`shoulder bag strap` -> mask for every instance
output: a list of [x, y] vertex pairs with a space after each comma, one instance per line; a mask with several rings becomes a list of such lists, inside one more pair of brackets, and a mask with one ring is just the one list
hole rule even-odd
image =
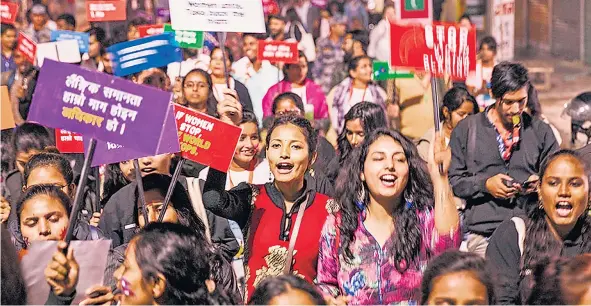
[[476, 174], [476, 170], [475, 159], [474, 157], [476, 144], [477, 130], [476, 118], [469, 118], [469, 126], [467, 148], [467, 157], [466, 166], [468, 171], [474, 175]]
[[291, 273], [291, 263], [293, 259], [293, 254], [296, 242], [300, 227], [309, 198], [309, 193], [304, 202], [300, 204], [300, 205], [291, 237], [289, 243], [286, 261], [284, 265], [283, 273], [287, 275]]

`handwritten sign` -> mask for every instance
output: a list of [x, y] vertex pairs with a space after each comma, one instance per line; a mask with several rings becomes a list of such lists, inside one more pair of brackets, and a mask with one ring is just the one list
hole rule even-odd
[[162, 34], [164, 31], [164, 27], [162, 24], [158, 24], [152, 25], [153, 24], [149, 25], [146, 25], [138, 26], [137, 29], [140, 38], [141, 38], [154, 35]]
[[112, 54], [113, 70], [115, 76], [124, 76], [145, 70], [151, 68], [165, 66], [173, 62], [178, 62], [182, 60], [182, 56], [180, 48], [176, 46], [174, 36], [170, 33], [165, 33], [157, 35], [150, 36], [116, 44], [108, 48], [107, 51]]
[[198, 49], [203, 47], [204, 41], [204, 33], [199, 31], [178, 30], [174, 30], [170, 24], [164, 24], [164, 32], [171, 33], [175, 36], [175, 40], [181, 48], [189, 48]]
[[18, 4], [4, 1], [0, 4], [0, 17], [1, 23], [10, 24], [14, 24], [17, 16], [18, 8]]
[[160, 141], [160, 133], [146, 133], [151, 130], [161, 130], [169, 109], [168, 105], [171, 100], [171, 93], [147, 86], [135, 84], [129, 81], [102, 73], [88, 70], [77, 66], [46, 60], [40, 72], [29, 114], [28, 120], [47, 126], [55, 128], [60, 128], [79, 133], [87, 137], [133, 147], [137, 150], [150, 154], [157, 151]]
[[171, 24], [175, 30], [186, 30], [210, 32], [239, 32], [266, 33], [262, 3], [262, 0], [243, 0], [239, 1], [231, 0], [176, 0], [170, 2], [170, 6]]
[[61, 30], [51, 31], [51, 42], [57, 41], [72, 40], [76, 40], [79, 45], [79, 52], [84, 53], [88, 52], [89, 42], [89, 33], [78, 32]]
[[21, 32], [20, 32], [18, 36], [17, 48], [29, 63], [35, 64], [36, 53], [37, 47], [36, 43], [29, 37]]
[[258, 57], [263, 60], [267, 60], [273, 63], [281, 62], [286, 63], [297, 63], [299, 58], [298, 57], [298, 43], [296, 42], [275, 41], [259, 40]]
[[178, 129], [178, 134], [181, 153], [182, 157], [213, 168], [223, 172], [227, 172], [242, 130], [235, 126], [228, 124], [210, 116], [195, 111], [179, 105], [174, 105], [176, 122]]
[[9, 129], [13, 128], [16, 126], [13, 115], [12, 107], [9, 94], [8, 87], [6, 86], [0, 86], [0, 93], [1, 97], [0, 102], [0, 130]]
[[[173, 104], [170, 104], [168, 113], [163, 127], [161, 131], [157, 130], [150, 130], [145, 132], [150, 133], [160, 133], [160, 145], [155, 152], [149, 154], [135, 150], [134, 147], [125, 147], [114, 143], [108, 142], [98, 141], [95, 150], [95, 154], [91, 166], [95, 167], [100, 165], [109, 164], [150, 156], [179, 152], [180, 148], [178, 139], [176, 123], [174, 116]], [[84, 147], [88, 149], [89, 141], [84, 140]]]
[[[103, 283], [104, 273], [107, 263], [107, 258], [111, 243], [111, 240], [104, 240], [84, 241], [71, 241], [70, 246], [74, 251], [74, 255], [79, 266], [79, 277], [76, 289], [76, 295], [73, 301], [73, 305], [77, 305], [86, 298], [85, 293], [91, 286], [99, 285]], [[50, 289], [49, 285], [45, 279], [44, 271], [57, 249], [57, 241], [34, 241], [27, 250], [27, 254], [23, 257], [20, 263], [20, 267], [23, 279], [27, 287], [27, 303], [30, 305], [40, 305], [45, 304]]]
[[126, 20], [126, 0], [111, 0], [107, 1], [86, 1], [86, 5], [87, 19], [90, 22], [121, 21]]
[[391, 23], [390, 31], [391, 39], [391, 65], [421, 71], [429, 72], [438, 77], [450, 76], [455, 80], [465, 80], [470, 71], [475, 71], [476, 65], [476, 29], [468, 29], [449, 23], [436, 23], [425, 25], [402, 25]]
[[37, 61], [39, 66], [42, 67], [45, 59], [49, 59], [66, 63], [77, 63], [81, 62], [81, 54], [80, 54], [78, 41], [74, 40], [62, 40], [64, 41], [51, 42], [39, 44], [37, 46]]
[[84, 144], [82, 135], [75, 133], [63, 129], [55, 128], [55, 134], [56, 146], [60, 153], [84, 153]]

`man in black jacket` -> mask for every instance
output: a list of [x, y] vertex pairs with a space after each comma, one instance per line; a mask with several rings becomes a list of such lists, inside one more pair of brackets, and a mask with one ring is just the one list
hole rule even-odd
[[558, 149], [558, 145], [550, 127], [539, 119], [533, 118], [523, 111], [527, 105], [529, 82], [527, 69], [520, 64], [504, 62], [494, 67], [491, 83], [491, 96], [497, 101], [481, 113], [467, 118], [459, 123], [452, 133], [450, 144], [452, 152], [452, 160], [450, 170], [450, 181], [456, 196], [466, 201], [466, 208], [464, 216], [464, 238], [463, 249], [484, 256], [489, 238], [501, 222], [527, 209], [524, 205], [526, 196], [534, 191], [538, 180], [537, 174], [541, 165], [548, 155]]

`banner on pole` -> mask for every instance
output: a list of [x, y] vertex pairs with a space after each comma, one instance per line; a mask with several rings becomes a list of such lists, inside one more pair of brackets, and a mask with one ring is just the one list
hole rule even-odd
[[28, 120], [50, 127], [63, 129], [82, 134], [86, 138], [93, 138], [133, 147], [137, 150], [149, 154], [156, 152], [161, 144], [161, 131], [167, 115], [171, 98], [171, 93], [143, 85], [136, 84], [126, 80], [99, 72], [92, 71], [73, 65], [47, 60], [41, 69], [29, 113]]
[[137, 28], [139, 35], [140, 39], [141, 38], [149, 36], [156, 35], [164, 33], [164, 25], [160, 24], [155, 24], [151, 25], [146, 25], [138, 26]]
[[178, 30], [174, 30], [170, 24], [164, 24], [164, 32], [173, 34], [178, 45], [182, 48], [188, 48], [199, 49], [203, 47], [204, 43], [204, 33], [200, 31]]
[[35, 64], [35, 60], [37, 51], [37, 46], [35, 42], [29, 37], [23, 33], [21, 31], [18, 36], [17, 48], [25, 58], [26, 60], [32, 64]]
[[60, 41], [52, 42], [38, 44], [36, 53], [38, 66], [41, 67], [43, 66], [45, 59], [49, 59], [65, 63], [78, 63], [82, 61], [81, 56], [79, 49], [79, 44], [77, 40], [64, 40]]
[[171, 22], [172, 26], [175, 30], [185, 30], [209, 32], [217, 32], [266, 33], [265, 21], [263, 11], [263, 5], [261, 0], [175, 0], [169, 2]]
[[120, 21], [127, 20], [126, 11], [126, 0], [93, 1], [86, 0], [87, 21], [92, 22]]
[[53, 42], [57, 41], [72, 40], [76, 40], [79, 45], [79, 52], [84, 53], [88, 52], [89, 42], [89, 33], [78, 32], [61, 30], [51, 31], [51, 41]]
[[294, 41], [294, 42], [279, 41], [265, 40], [259, 40], [258, 57], [262, 60], [267, 60], [272, 63], [276, 63], [280, 62], [293, 64], [294, 63], [298, 63], [299, 58], [298, 55], [298, 43]]
[[9, 24], [13, 24], [15, 23], [18, 12], [18, 7], [19, 7], [17, 3], [13, 3], [4, 1], [0, 4], [0, 19], [1, 23]]
[[63, 129], [55, 128], [55, 134], [56, 146], [60, 153], [84, 153], [84, 144], [82, 135], [75, 133]]
[[391, 66], [432, 73], [436, 77], [450, 76], [453, 80], [465, 80], [469, 72], [476, 70], [476, 29], [467, 29], [451, 23], [436, 23], [425, 25], [402, 25], [391, 23], [390, 27], [391, 43]]
[[388, 62], [384, 62], [374, 61], [373, 64], [373, 79], [378, 81], [382, 81], [390, 79], [413, 78], [415, 74], [408, 70], [403, 70], [393, 69], [389, 66]]

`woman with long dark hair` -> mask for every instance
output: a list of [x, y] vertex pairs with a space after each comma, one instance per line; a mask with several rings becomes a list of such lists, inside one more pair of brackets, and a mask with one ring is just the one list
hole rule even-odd
[[[289, 272], [312, 281], [316, 275], [316, 266], [321, 227], [329, 212], [334, 208], [333, 201], [326, 196], [317, 192], [306, 173], [311, 167], [316, 157], [317, 134], [308, 121], [300, 116], [287, 115], [276, 118], [266, 138], [266, 154], [274, 180], [264, 185], [255, 185], [243, 183], [228, 191], [223, 189], [226, 179], [225, 173], [210, 168], [204, 189], [203, 197], [206, 208], [219, 216], [236, 221], [248, 238], [245, 248], [245, 263], [247, 291], [245, 297], [249, 296], [261, 281], [267, 277]], [[295, 225], [297, 216], [302, 217], [299, 235]], [[290, 243], [294, 243], [290, 257]]]
[[464, 252], [454, 250], [445, 252], [430, 262], [424, 274], [422, 282], [422, 292], [421, 305], [495, 305], [495, 277], [486, 260], [477, 254]]
[[105, 173], [105, 177], [103, 185], [103, 192], [101, 202], [101, 207], [103, 207], [114, 194], [122, 188], [128, 185], [135, 177], [135, 173], [132, 159], [131, 160], [107, 165]]
[[254, 305], [326, 305], [324, 298], [322, 296], [314, 286], [305, 280], [293, 275], [282, 275], [275, 277], [270, 277], [262, 281], [253, 293], [248, 305]]
[[[224, 70], [224, 66], [222, 52], [222, 50], [219, 46], [212, 49], [210, 57], [211, 57], [209, 68], [211, 77], [213, 82], [214, 95], [218, 101], [222, 101], [224, 98], [223, 89], [228, 88], [226, 80], [226, 76]], [[236, 90], [240, 102], [246, 110], [253, 111], [253, 107], [250, 95], [245, 85], [232, 77], [233, 76], [228, 75], [230, 85], [230, 89]], [[231, 51], [228, 47], [224, 47], [224, 51], [226, 56], [226, 68], [231, 70], [231, 65], [234, 61]]]
[[211, 116], [217, 116], [217, 99], [215, 98], [212, 78], [207, 72], [201, 69], [193, 69], [183, 78], [182, 83], [183, 100], [182, 104], [198, 112], [205, 113]]
[[359, 56], [350, 60], [348, 67], [348, 77], [332, 89], [328, 95], [327, 102], [329, 109], [332, 127], [336, 131], [337, 135], [341, 133], [343, 129], [345, 121], [344, 117], [351, 107], [360, 102], [371, 102], [377, 104], [385, 110], [386, 93], [381, 87], [373, 82], [371, 78], [372, 74], [372, 60], [367, 56]]
[[[420, 300], [420, 285], [424, 269], [431, 258], [448, 249], [459, 247], [461, 238], [458, 217], [447, 175], [451, 154], [449, 148], [445, 148], [440, 137], [436, 138], [428, 166], [420, 157], [413, 143], [399, 133], [385, 129], [378, 129], [372, 133], [352, 155], [349, 162], [342, 170], [337, 180], [336, 192], [340, 211], [329, 216], [323, 228], [320, 243], [317, 284], [332, 303], [372, 304], [415, 303]], [[443, 173], [439, 173], [438, 164], [442, 164]]]
[[540, 169], [540, 182], [538, 188], [538, 201], [535, 205], [534, 199], [527, 217], [515, 217], [502, 223], [490, 238], [486, 256], [500, 276], [500, 285], [498, 293], [498, 303], [503, 304], [518, 304], [526, 301], [533, 283], [532, 272], [536, 265], [543, 261], [545, 257], [571, 256], [591, 252], [591, 218], [588, 214], [590, 196], [589, 177], [591, 170], [578, 153], [568, 150], [562, 150], [550, 155]]

